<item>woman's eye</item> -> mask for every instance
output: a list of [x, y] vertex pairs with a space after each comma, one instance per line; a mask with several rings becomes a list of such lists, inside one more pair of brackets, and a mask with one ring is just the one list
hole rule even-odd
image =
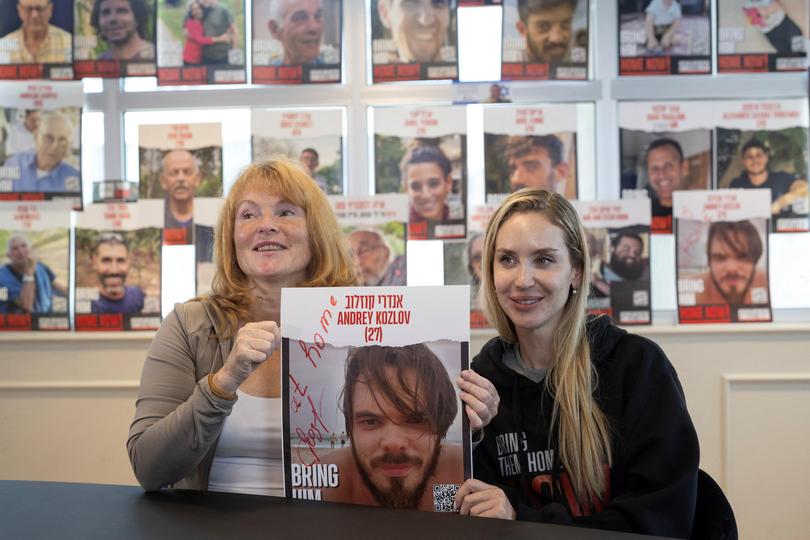
[[546, 256], [542, 256], [537, 259], [537, 260], [540, 265], [548, 265], [553, 263], [554, 262], [552, 258]]
[[283, 217], [293, 216], [297, 215], [295, 211], [291, 209], [285, 209], [280, 212], [279, 211], [279, 215]]
[[240, 214], [240, 218], [243, 219], [250, 219], [256, 216], [255, 212], [251, 211], [245, 211]]
[[499, 259], [500, 263], [505, 265], [514, 263], [514, 259], [512, 256], [506, 255], [502, 255]]

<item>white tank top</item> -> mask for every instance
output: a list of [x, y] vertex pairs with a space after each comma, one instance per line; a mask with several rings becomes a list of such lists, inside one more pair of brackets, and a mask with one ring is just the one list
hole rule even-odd
[[238, 400], [224, 423], [210, 471], [208, 490], [214, 491], [244, 493], [284, 497], [282, 446], [282, 398], [266, 398], [253, 396], [237, 390]]

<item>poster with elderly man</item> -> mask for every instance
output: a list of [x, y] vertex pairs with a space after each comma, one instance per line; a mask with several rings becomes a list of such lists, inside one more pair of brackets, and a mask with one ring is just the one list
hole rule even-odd
[[406, 244], [407, 238], [408, 198], [403, 194], [385, 194], [371, 197], [329, 197], [329, 201], [342, 228], [355, 265], [360, 286], [407, 286]]
[[76, 78], [89, 77], [105, 77], [110, 78], [140, 76], [154, 76], [156, 72], [155, 28], [156, 24], [156, 0], [74, 0], [74, 69]]
[[192, 244], [194, 240], [194, 201], [196, 197], [220, 197], [222, 193], [222, 144], [221, 123], [201, 123], [197, 124], [144, 124], [139, 126], [138, 138], [139, 166], [139, 199], [164, 199], [163, 244], [176, 245]]
[[77, 207], [81, 206], [82, 186], [80, 168], [80, 129], [83, 98], [81, 83], [56, 83], [44, 81], [6, 83], [0, 87], [0, 198], [6, 200], [45, 200], [63, 198], [71, 199]]
[[0, 3], [0, 79], [35, 79], [72, 80], [74, 76], [72, 64], [73, 0], [6, 0]]
[[433, 512], [454, 512], [454, 496], [465, 479], [471, 476], [470, 421], [455, 383], [468, 366], [469, 328], [467, 321], [468, 287], [393, 287], [283, 288], [281, 302], [284, 484], [287, 498], [348, 503], [395, 509], [414, 509]]
[[338, 83], [341, 79], [341, 25], [342, 0], [253, 0], [252, 23], [252, 79], [255, 84], [283, 84]]
[[70, 202], [2, 201], [0, 205], [0, 260], [0, 331], [35, 331], [70, 330], [68, 303], [70, 276]]

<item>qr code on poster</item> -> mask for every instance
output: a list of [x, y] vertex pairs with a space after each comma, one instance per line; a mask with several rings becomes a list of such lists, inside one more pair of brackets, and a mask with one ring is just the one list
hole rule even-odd
[[433, 484], [433, 495], [434, 511], [439, 512], [455, 512], [454, 499], [456, 492], [460, 489], [460, 484]]

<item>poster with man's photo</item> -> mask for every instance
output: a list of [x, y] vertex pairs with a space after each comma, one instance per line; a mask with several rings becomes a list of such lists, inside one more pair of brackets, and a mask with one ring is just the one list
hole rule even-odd
[[372, 78], [373, 83], [397, 81], [428, 80], [456, 80], [458, 76], [457, 6], [455, 0], [430, 1], [370, 0], [368, 18], [371, 30], [371, 44], [370, 51]]
[[572, 201], [586, 230], [591, 259], [590, 275], [591, 287], [588, 298], [588, 313], [609, 315], [617, 324], [626, 325], [651, 324], [650, 235], [650, 200], [645, 198], [613, 201]]
[[807, 231], [809, 227], [808, 211], [810, 204], [808, 188], [808, 107], [805, 99], [716, 101], [714, 105], [716, 113], [717, 164], [718, 188], [767, 188], [771, 190], [772, 232], [798, 232]]
[[526, 187], [545, 189], [559, 193], [569, 199], [577, 199], [577, 104], [560, 104], [547, 106], [489, 105], [484, 107], [485, 188], [487, 196], [511, 193]]
[[74, 0], [74, 20], [73, 65], [76, 78], [91, 77], [105, 77], [109, 78], [141, 76], [154, 76], [156, 72], [156, 0]]
[[393, 107], [371, 109], [370, 113], [373, 117], [374, 137], [375, 193], [405, 192], [409, 199], [409, 219], [408, 240], [465, 238], [466, 234], [466, 108], [462, 106], [448, 107], [397, 108]]
[[408, 208], [408, 199], [406, 195], [393, 193], [364, 197], [329, 197], [330, 203], [346, 238], [357, 272], [359, 285], [368, 286], [407, 286], [407, 264], [406, 255]]
[[214, 250], [214, 236], [217, 220], [224, 200], [220, 198], [199, 198], [195, 201], [194, 210], [194, 234], [195, 256], [195, 288], [197, 296], [211, 291], [213, 279], [215, 273]]
[[664, 75], [711, 74], [712, 37], [711, 0], [652, 0], [648, 2], [632, 1], [619, 1], [619, 44], [619, 75]]
[[161, 234], [163, 200], [147, 200], [133, 203], [94, 204], [76, 215], [75, 250], [74, 328], [78, 331], [95, 331], [156, 330], [161, 322]]
[[157, 59], [158, 85], [242, 84], [246, 82], [246, 54], [245, 50], [246, 30], [244, 0], [166, 0], [158, 2], [157, 17]]
[[503, 0], [502, 59], [501, 80], [542, 80], [549, 79], [572, 80], [584, 80], [588, 78], [589, 32], [589, 0], [567, 0], [552, 2], [535, 2], [524, 0]]
[[443, 512], [454, 512], [453, 497], [463, 481], [471, 476], [471, 444], [468, 418], [454, 383], [461, 371], [468, 368], [469, 327], [467, 323], [468, 287], [451, 287], [406, 287], [288, 288], [282, 290], [282, 373], [285, 486], [287, 498], [349, 503], [390, 508]]
[[280, 157], [284, 157], [300, 163], [323, 191], [328, 195], [341, 195], [344, 189], [344, 175], [343, 144], [345, 128], [345, 108], [315, 108], [311, 109], [297, 108], [295, 109], [260, 109], [251, 111], [251, 136], [253, 161], [260, 161]]
[[201, 123], [196, 124], [144, 124], [139, 126], [138, 136], [139, 174], [139, 199], [164, 199], [163, 243], [172, 245], [193, 243], [194, 205], [195, 197], [221, 197], [223, 182], [222, 153], [222, 132], [220, 123]]
[[0, 260], [0, 331], [37, 331], [70, 330], [68, 308], [70, 273], [70, 202], [54, 203], [19, 201], [2, 201], [0, 205], [0, 246], [3, 250]]
[[810, 21], [810, 2], [806, 0], [718, 0], [718, 28], [717, 61], [719, 73], [787, 72], [804, 70], [806, 65], [806, 46]]
[[770, 194], [767, 189], [677, 192], [675, 196], [675, 225], [678, 319], [680, 323], [768, 322], [772, 320], [769, 287], [768, 222], [770, 218]]
[[456, 241], [447, 241], [443, 243], [444, 285], [470, 285], [470, 328], [489, 328], [490, 325], [483, 311], [480, 294], [482, 275], [482, 258], [485, 232], [491, 217], [497, 207], [493, 205], [480, 205], [472, 208], [470, 214], [468, 222], [468, 236], [466, 240]]
[[0, 200], [33, 200], [70, 199], [77, 208], [81, 207], [82, 188], [80, 167], [81, 123], [81, 114], [84, 98], [80, 82], [58, 83], [38, 81], [5, 83], [0, 88]]
[[672, 234], [673, 193], [681, 190], [710, 189], [712, 185], [712, 132], [714, 115], [712, 102], [685, 101], [681, 102], [619, 102], [621, 197], [625, 198], [648, 197], [651, 201], [652, 220], [651, 227], [652, 234]]
[[0, 79], [35, 79], [72, 80], [74, 76], [72, 64], [73, 60], [73, 0], [5, 0], [0, 3]]
[[255, 84], [282, 84], [337, 83], [341, 82], [341, 58], [342, 0], [252, 0], [252, 79]]

